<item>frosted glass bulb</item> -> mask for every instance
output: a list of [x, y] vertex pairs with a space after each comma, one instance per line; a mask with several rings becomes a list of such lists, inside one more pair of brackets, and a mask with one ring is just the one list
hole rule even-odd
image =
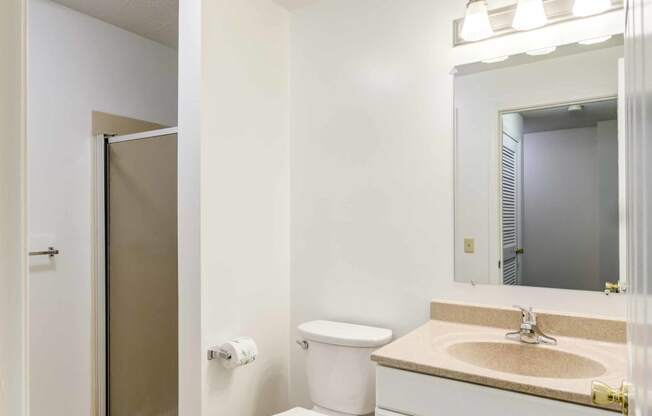
[[470, 2], [467, 6], [466, 13], [462, 29], [460, 35], [465, 41], [479, 41], [491, 37], [494, 33], [489, 20], [487, 5], [485, 0], [478, 0]]
[[485, 60], [482, 61], [483, 63], [490, 64], [502, 62], [507, 60], [508, 58], [509, 60], [509, 56], [500, 56], [502, 57], [498, 57]]
[[548, 21], [543, 4], [543, 0], [519, 0], [512, 26], [515, 29], [521, 31], [529, 30], [541, 27], [547, 24]]
[[556, 51], [556, 46], [552, 46], [552, 47], [543, 48], [529, 51], [526, 52], [527, 55], [534, 56], [539, 56], [546, 55], [552, 53]]
[[578, 42], [579, 44], [584, 45], [593, 45], [608, 41], [613, 37], [609, 35], [607, 36], [606, 36], [595, 38], [585, 40]]
[[575, 0], [573, 8], [573, 14], [578, 17], [584, 17], [597, 14], [602, 13], [608, 10], [612, 5], [612, 0]]

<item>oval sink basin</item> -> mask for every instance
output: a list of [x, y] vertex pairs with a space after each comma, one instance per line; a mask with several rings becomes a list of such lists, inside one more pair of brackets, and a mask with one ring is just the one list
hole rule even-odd
[[596, 378], [607, 372], [603, 365], [589, 358], [550, 348], [524, 344], [500, 342], [462, 342], [450, 346], [446, 349], [450, 355], [459, 360], [478, 367], [501, 372], [533, 377], [568, 379]]

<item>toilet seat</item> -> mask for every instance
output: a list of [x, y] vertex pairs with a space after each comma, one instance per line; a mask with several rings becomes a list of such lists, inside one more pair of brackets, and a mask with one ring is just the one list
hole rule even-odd
[[276, 416], [323, 416], [323, 415], [313, 411], [304, 408], [300, 408], [298, 407], [293, 409], [286, 412], [275, 415]]

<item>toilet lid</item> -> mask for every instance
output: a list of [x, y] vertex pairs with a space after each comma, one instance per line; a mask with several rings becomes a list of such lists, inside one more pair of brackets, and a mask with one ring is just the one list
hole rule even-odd
[[313, 411], [298, 407], [283, 413], [278, 414], [275, 416], [323, 416]]

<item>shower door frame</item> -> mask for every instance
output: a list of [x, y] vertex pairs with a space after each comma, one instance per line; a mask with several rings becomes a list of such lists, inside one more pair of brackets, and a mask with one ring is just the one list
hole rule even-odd
[[100, 134], [93, 138], [92, 153], [93, 166], [92, 173], [92, 248], [92, 288], [93, 292], [92, 301], [92, 333], [93, 365], [92, 384], [93, 388], [92, 401], [92, 416], [107, 416], [108, 383], [107, 364], [107, 298], [106, 286], [107, 266], [106, 239], [107, 235], [106, 212], [107, 208], [106, 189], [107, 169], [106, 160], [107, 148], [109, 144], [168, 136], [172, 134], [178, 134], [178, 127], [167, 128], [126, 135]]

